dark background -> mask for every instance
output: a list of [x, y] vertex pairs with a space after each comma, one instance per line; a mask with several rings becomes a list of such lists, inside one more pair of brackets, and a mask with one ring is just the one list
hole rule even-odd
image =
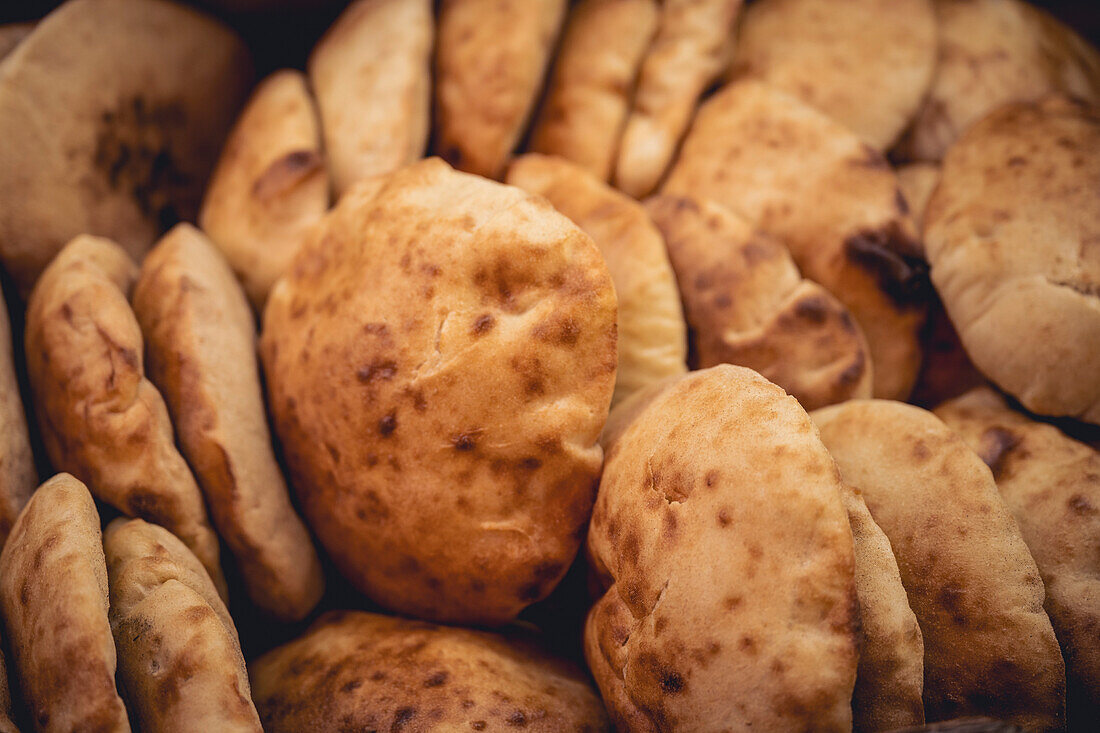
[[[260, 75], [281, 67], [304, 68], [305, 60], [312, 46], [348, 2], [343, 0], [223, 0], [184, 0], [220, 16], [239, 31], [253, 50]], [[1095, 45], [1100, 45], [1100, 0], [1032, 0], [1033, 4], [1044, 7], [1087, 38]], [[62, 0], [0, 0], [0, 22], [36, 20], [60, 4]], [[259, 5], [278, 5], [280, 9], [255, 11], [248, 8]]]

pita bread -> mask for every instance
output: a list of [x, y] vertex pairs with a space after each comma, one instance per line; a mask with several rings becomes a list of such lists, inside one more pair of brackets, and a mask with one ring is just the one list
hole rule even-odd
[[433, 36], [433, 20], [430, 0], [357, 0], [351, 3], [318, 43], [308, 61], [308, 72], [320, 115], [329, 170], [335, 195], [340, 197], [355, 182], [396, 169], [421, 157], [428, 142], [430, 108], [430, 64]]
[[965, 442], [932, 414], [911, 405], [881, 400], [861, 400], [816, 410], [813, 418], [846, 483], [860, 490], [876, 523], [889, 538], [910, 603], [924, 635], [924, 711], [930, 722], [975, 714], [1008, 720], [1028, 730], [1054, 730], [1064, 725], [1065, 675], [1061, 654], [1049, 620], [1042, 607], [1044, 591], [1039, 572], [987, 468]]
[[116, 653], [108, 619], [108, 585], [100, 532], [100, 520], [92, 497], [82, 483], [67, 474], [58, 474], [38, 488], [15, 524], [0, 556], [0, 605], [12, 654], [13, 669], [35, 728], [41, 731], [90, 730], [126, 733], [130, 732], [126, 709], [115, 687]]
[[936, 287], [969, 355], [980, 371], [1034, 412], [1100, 423], [1100, 249], [1093, 245], [1100, 232], [1100, 111], [1058, 97], [1044, 101], [1003, 107], [975, 126], [956, 143], [944, 161], [942, 178], [929, 205], [925, 223], [926, 247]]
[[900, 158], [939, 161], [959, 135], [987, 114], [1007, 103], [1036, 100], [1050, 93], [1062, 93], [1100, 104], [1100, 53], [1076, 33], [1039, 8], [1021, 0], [934, 0], [939, 36], [938, 60], [933, 84], [906, 137], [897, 145]]
[[641, 199], [655, 189], [671, 163], [681, 139], [687, 129], [702, 93], [720, 74], [728, 59], [730, 44], [743, 0], [665, 0], [662, 5], [656, 33], [641, 65], [631, 109], [619, 145], [614, 174], [614, 185], [630, 195]]
[[34, 30], [35, 23], [11, 23], [0, 25], [0, 61]]
[[202, 191], [223, 139], [251, 84], [251, 67], [245, 45], [227, 28], [190, 8], [163, 0], [70, 0], [37, 24], [33, 32], [6, 57], [0, 69], [0, 185], [0, 257], [25, 297], [39, 274], [69, 240], [85, 232], [115, 239], [132, 257], [140, 257], [163, 229], [179, 220], [194, 220]]
[[854, 539], [855, 557], [855, 579], [860, 611], [860, 657], [852, 703], [855, 731], [894, 730], [903, 726], [924, 724], [923, 689], [924, 651], [923, 638], [915, 615], [910, 607], [889, 540], [875, 522], [859, 492], [845, 485], [842, 494]]
[[199, 219], [202, 229], [214, 240], [229, 262], [257, 311], [261, 312], [270, 287], [288, 265], [310, 226], [314, 225], [329, 207], [329, 182], [322, 153], [318, 118], [305, 76], [298, 71], [284, 70], [272, 74], [257, 87], [227, 140], [208, 186]]
[[880, 151], [889, 148], [904, 130], [919, 107], [931, 83], [936, 60], [936, 19], [931, 0], [761, 0], [748, 5], [739, 29], [731, 77], [752, 77], [802, 99], [857, 134], [864, 142]]
[[549, 83], [547, 95], [533, 128], [529, 151], [567, 158], [604, 182], [610, 179], [620, 136], [630, 107], [632, 89], [641, 61], [655, 30], [659, 11], [656, 0], [580, 0], [570, 11]]
[[688, 374], [662, 389], [609, 446], [587, 547], [596, 574], [612, 583], [590, 612], [585, 626], [585, 654], [615, 726], [622, 730], [851, 730], [851, 697], [856, 678], [858, 610], [854, 577], [853, 539], [841, 499], [838, 471], [798, 402], [751, 370], [724, 365]]
[[2, 292], [0, 292], [0, 548], [6, 539], [16, 519], [37, 486], [38, 479], [29, 437], [28, 428], [16, 372], [10, 321]]
[[602, 457], [597, 437], [606, 417], [616, 375], [615, 296], [608, 270], [591, 239], [543, 200], [518, 189], [457, 172], [438, 159], [429, 159], [358, 187], [344, 197], [311, 236], [269, 297], [261, 341], [270, 405], [303, 512], [337, 566], [355, 586], [388, 609], [447, 622], [501, 624], [549, 593], [571, 563], [585, 532]]
[[926, 281], [920, 242], [895, 176], [884, 158], [839, 124], [791, 96], [751, 80], [732, 83], [708, 100], [700, 109], [664, 188], [665, 193], [711, 199], [748, 219], [756, 227], [785, 242], [804, 277], [823, 285], [848, 307], [866, 335], [874, 366], [874, 395], [901, 399], [908, 395], [916, 379], [921, 357], [916, 335], [923, 320]]
[[131, 713], [141, 730], [170, 732], [200, 730], [233, 731], [262, 731], [251, 697], [246, 669], [234, 624], [212, 581], [197, 558], [169, 531], [138, 519], [118, 519], [111, 522], [103, 536], [110, 590], [110, 619], [118, 654], [119, 677]]
[[619, 363], [613, 405], [646, 385], [686, 371], [686, 327], [675, 278], [661, 234], [638, 203], [611, 188], [577, 166], [563, 159], [527, 153], [509, 167], [506, 182], [543, 197], [591, 236], [605, 259], [613, 281], [618, 302]]
[[507, 160], [519, 142], [542, 88], [544, 77], [566, 10], [566, 0], [443, 0], [439, 11], [436, 59], [436, 151], [457, 169], [496, 179], [503, 175]]
[[992, 469], [1000, 494], [1011, 511], [1038, 566], [1046, 588], [1046, 608], [1064, 653], [1070, 686], [1083, 692], [1082, 703], [1100, 711], [1100, 638], [1095, 631], [1100, 627], [1100, 568], [1094, 560], [1100, 555], [1100, 452], [1067, 437], [1055, 427], [1034, 421], [1010, 409], [995, 391], [981, 387], [939, 407], [935, 413], [960, 435]]
[[209, 524], [200, 491], [184, 459], [175, 446], [168, 412], [160, 393], [144, 375], [142, 334], [126, 297], [139, 271], [122, 247], [104, 238], [80, 236], [68, 244], [42, 275], [28, 302], [25, 339], [28, 371], [44, 445], [53, 465], [85, 479], [96, 496], [119, 510], [165, 526], [192, 548], [223, 591], [218, 539]]
[[264, 655], [250, 665], [255, 698], [267, 733], [344, 729], [357, 730], [505, 730], [516, 728], [533, 731], [608, 731], [606, 715], [584, 675], [570, 665], [549, 656], [534, 646], [493, 634], [350, 611], [326, 613], [301, 637]]
[[687, 197], [657, 196], [649, 200], [645, 207], [665, 238], [691, 331], [693, 351], [692, 367], [702, 368], [728, 363], [749, 367], [786, 390], [808, 410], [854, 397], [870, 397], [873, 370], [866, 340], [848, 310], [821, 286], [802, 278], [785, 245], [754, 230], [745, 220], [714, 202]]
[[195, 228], [182, 223], [169, 232], [147, 256], [132, 296], [135, 313], [145, 338], [149, 378], [163, 393], [175, 426], [181, 450], [193, 469], [218, 532], [236, 559], [249, 596], [262, 609], [284, 622], [302, 620], [317, 603], [323, 592], [322, 569], [308, 532], [290, 504], [287, 487], [273, 452], [265, 414], [255, 347], [256, 336], [253, 318], [241, 288], [214, 246]]

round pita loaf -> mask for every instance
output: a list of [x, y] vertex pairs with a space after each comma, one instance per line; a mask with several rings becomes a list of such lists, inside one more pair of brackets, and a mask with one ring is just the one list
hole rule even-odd
[[1100, 102], [1100, 53], [1076, 33], [1039, 8], [1021, 0], [934, 0], [939, 36], [938, 60], [933, 84], [906, 137], [899, 143], [897, 153], [905, 159], [940, 161], [954, 141], [973, 124], [1005, 103], [1036, 100], [1050, 93], [1062, 93], [1095, 103]]
[[686, 327], [675, 278], [662, 236], [641, 205], [565, 159], [528, 153], [514, 161], [508, 171], [506, 182], [544, 197], [557, 209], [590, 235], [602, 254], [612, 278], [618, 303], [618, 341], [619, 361], [613, 405], [637, 390], [666, 377], [686, 371], [687, 349]]
[[315, 230], [269, 298], [261, 343], [271, 409], [305, 516], [337, 565], [355, 586], [391, 610], [438, 620], [488, 624], [506, 623], [527, 605], [545, 596], [565, 573], [584, 535], [603, 454], [596, 440], [607, 414], [615, 377], [615, 296], [608, 271], [591, 239], [539, 197], [454, 170], [433, 158], [352, 189]]
[[1038, 566], [1046, 588], [1045, 606], [1064, 653], [1070, 691], [1083, 693], [1080, 710], [1074, 710], [1072, 695], [1069, 716], [1086, 720], [1100, 710], [1100, 574], [1100, 464], [1099, 452], [1066, 436], [1055, 427], [1037, 422], [1009, 408], [1001, 396], [989, 388], [979, 388], [937, 408], [936, 414], [961, 436], [992, 470], [999, 492], [1012, 513]]
[[38, 478], [33, 456], [22, 398], [17, 378], [10, 322], [3, 292], [0, 292], [0, 548], [6, 539], [16, 519], [38, 484]]
[[244, 44], [227, 28], [192, 9], [163, 0], [71, 0], [46, 17], [0, 64], [0, 202], [0, 259], [25, 296], [47, 264], [70, 239], [85, 232], [116, 239], [131, 256], [140, 257], [164, 227], [196, 216], [202, 191], [218, 151], [251, 82], [251, 67]]
[[138, 519], [119, 519], [108, 525], [103, 537], [110, 591], [109, 616], [118, 654], [119, 679], [131, 714], [141, 730], [169, 733], [199, 730], [254, 732], [263, 731], [251, 698], [248, 678], [235, 627], [212, 581], [197, 558], [169, 531]]
[[163, 394], [172, 417], [181, 451], [192, 467], [220, 536], [236, 559], [248, 594], [258, 606], [282, 621], [297, 621], [305, 617], [320, 600], [324, 584], [320, 563], [308, 532], [290, 504], [287, 487], [275, 458], [265, 414], [255, 346], [256, 336], [254, 321], [243, 292], [225, 261], [201, 231], [182, 223], [169, 232], [147, 256], [134, 289], [133, 306], [146, 342], [147, 369], [151, 380]]
[[982, 715], [1009, 720], [1028, 730], [1055, 730], [1065, 724], [1065, 671], [1060, 651], [1043, 604], [1044, 589], [1039, 571], [987, 468], [965, 442], [932, 414], [911, 405], [881, 400], [859, 400], [814, 411], [813, 418], [846, 483], [860, 490], [876, 523], [889, 538], [910, 603], [924, 635], [924, 711], [930, 722], [970, 715]]
[[983, 120], [954, 145], [945, 160], [941, 180], [929, 205], [925, 223], [926, 247], [935, 285], [967, 351], [977, 368], [1033, 412], [1100, 422], [1100, 247], [1096, 246], [1100, 231], [1100, 111], [1054, 96], [1042, 102], [1006, 106]]
[[753, 77], [804, 100], [857, 134], [863, 141], [880, 151], [893, 144], [916, 113], [932, 81], [936, 58], [936, 24], [932, 0], [760, 0], [747, 6], [739, 28], [731, 77]]
[[108, 618], [108, 583], [100, 532], [100, 518], [87, 487], [68, 474], [58, 474], [38, 488], [15, 524], [0, 556], [0, 605], [12, 654], [13, 669], [35, 728], [42, 731], [89, 730], [129, 733], [130, 729], [125, 708], [115, 686], [116, 652]]
[[691, 373], [652, 391], [645, 406], [610, 444], [587, 542], [595, 573], [605, 582], [605, 592], [590, 612], [585, 626], [585, 655], [617, 728], [638, 731], [743, 729], [764, 730], [851, 730], [851, 699], [856, 677], [858, 617], [852, 535], [841, 498], [839, 475], [808, 417], [795, 400], [751, 370], [725, 365]]
[[571, 731], [598, 733], [608, 730], [606, 715], [586, 678], [572, 666], [547, 655], [532, 644], [498, 635], [358, 612], [338, 612], [324, 614], [303, 636], [270, 652], [249, 665], [255, 699], [267, 733], [293, 733], [310, 730], [509, 730], [515, 728], [542, 732]]
[[656, 0], [580, 0], [570, 11], [542, 107], [533, 128], [528, 149], [534, 152], [560, 156], [575, 163], [604, 182], [610, 179], [620, 135], [630, 107], [631, 94], [640, 63], [653, 35], [659, 12]]
[[435, 80], [436, 122], [434, 149], [457, 169], [496, 179], [503, 175], [507, 160], [519, 142], [541, 91], [545, 75], [566, 10], [566, 0], [442, 0], [439, 12]]
[[747, 79], [728, 85], [702, 105], [663, 190], [667, 193], [711, 199], [745, 217], [756, 227], [785, 242], [804, 277], [821, 284], [849, 308], [865, 334], [873, 357], [875, 395], [900, 399], [908, 395], [916, 379], [921, 357], [917, 336], [924, 314], [925, 267], [916, 231], [898, 187], [897, 178], [884, 158], [839, 124], [794, 97]]
[[67, 245], [41, 276], [28, 302], [25, 338], [28, 370], [44, 446], [53, 465], [83, 478], [96, 496], [126, 513], [167, 527], [195, 552], [223, 591], [226, 585], [219, 565], [219, 540], [211, 529], [201, 494], [188, 466], [176, 447], [168, 412], [160, 393], [144, 375], [142, 333], [126, 297], [139, 271], [122, 247], [104, 238], [80, 236]]
[[614, 177], [615, 186], [639, 199], [655, 190], [673, 159], [702, 94], [719, 75], [727, 62], [734, 29], [743, 0], [665, 0], [662, 4], [656, 32], [642, 62], [633, 96], [632, 107], [619, 141]]
[[428, 140], [430, 107], [430, 65], [433, 36], [433, 18], [430, 0], [358, 0], [352, 1], [314, 49], [307, 64], [310, 81], [317, 101], [324, 137], [324, 145], [335, 194], [341, 196], [355, 182], [388, 172], [421, 158]]
[[703, 368], [725, 363], [749, 367], [787, 391], [808, 410], [852, 398], [871, 397], [872, 367], [868, 344], [848, 310], [821, 286], [802, 278], [785, 245], [754, 230], [744, 219], [712, 201], [661, 195], [648, 200], [645, 207], [663, 235], [676, 276], [692, 338], [692, 367]]
[[255, 309], [261, 312], [272, 283], [284, 272], [308, 230], [329, 208], [329, 183], [321, 148], [319, 121], [305, 75], [286, 69], [271, 75], [257, 87], [228, 137], [207, 189], [199, 217], [200, 226], [220, 248], [243, 285]]

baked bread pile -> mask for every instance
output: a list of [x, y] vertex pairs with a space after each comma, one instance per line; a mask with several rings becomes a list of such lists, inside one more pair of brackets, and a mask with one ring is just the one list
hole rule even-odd
[[0, 26], [0, 248], [11, 315], [0, 316], [0, 731], [487, 731], [1092, 730], [1100, 713], [1100, 52], [1043, 11], [1012, 0], [352, 0], [314, 46], [303, 69], [278, 69], [254, 85], [248, 48], [225, 24], [172, 0], [70, 0], [35, 25]]

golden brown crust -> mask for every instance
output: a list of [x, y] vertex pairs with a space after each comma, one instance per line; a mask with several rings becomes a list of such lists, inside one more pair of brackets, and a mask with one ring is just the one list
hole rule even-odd
[[860, 490], [874, 519], [890, 540], [909, 602], [921, 626], [924, 642], [924, 704], [929, 722], [970, 715], [982, 715], [1009, 720], [1029, 730], [1058, 730], [1065, 722], [1065, 670], [1050, 621], [1042, 607], [1044, 591], [1039, 572], [1012, 517], [1001, 498], [989, 470], [961, 438], [930, 413], [911, 405], [881, 400], [850, 401], [813, 413], [824, 443], [838, 463], [845, 482]]
[[329, 181], [322, 152], [318, 115], [303, 73], [284, 69], [266, 78], [255, 90], [227, 140], [206, 191], [198, 222], [227, 258], [257, 311], [261, 311], [271, 286], [287, 267], [303, 238], [307, 229], [318, 221], [329, 206]]
[[0, 604], [12, 653], [13, 668], [34, 725], [40, 731], [68, 731], [81, 730], [126, 733], [130, 731], [125, 708], [115, 686], [116, 653], [108, 619], [108, 584], [100, 532], [100, 520], [93, 500], [85, 486], [68, 474], [57, 474], [37, 490], [18, 519], [0, 557]]
[[349, 191], [314, 233], [268, 299], [261, 345], [271, 408], [304, 513], [336, 564], [358, 588], [389, 608], [434, 619], [501, 624], [550, 591], [574, 558], [590, 513], [602, 452], [596, 443], [612, 393], [616, 364], [615, 301], [611, 278], [592, 240], [542, 200], [514, 188], [456, 172], [438, 159], [429, 159]]
[[259, 607], [283, 621], [302, 620], [323, 595], [322, 569], [308, 532], [291, 505], [288, 490], [273, 451], [263, 403], [255, 346], [256, 336], [252, 313], [229, 267], [201, 232], [183, 223], [169, 232], [147, 256], [133, 294], [134, 310], [145, 336], [148, 376], [165, 397], [183, 455], [187, 458], [203, 491], [214, 524], [237, 561], [248, 594]]
[[1061, 93], [1100, 103], [1100, 53], [1081, 37], [1042, 10], [1023, 0], [935, 0], [939, 40], [937, 66], [933, 84], [907, 135], [899, 142], [897, 154], [906, 159], [940, 161], [955, 140], [982, 117], [1005, 104], [1039, 99], [1046, 94]]
[[717, 78], [726, 62], [742, 0], [665, 0], [662, 5], [656, 33], [642, 63], [630, 112], [620, 140], [614, 174], [614, 185], [633, 197], [641, 198], [655, 189], [672, 161], [678, 145], [688, 127], [701, 94]]
[[262, 732], [251, 697], [247, 673], [233, 621], [201, 563], [176, 537], [161, 527], [141, 521], [118, 518], [107, 527], [103, 539], [110, 590], [109, 616], [118, 654], [119, 678], [131, 713], [140, 729], [168, 733], [198, 730]]
[[566, 0], [443, 0], [439, 12], [435, 80], [436, 117], [435, 150], [457, 169], [496, 179], [503, 175], [506, 163], [519, 141], [542, 88], [545, 74], [566, 10]]
[[152, 243], [162, 227], [179, 219], [194, 220], [204, 186], [221, 144], [251, 84], [251, 66], [245, 46], [228, 28], [189, 8], [166, 0], [71, 0], [39, 22], [32, 33], [6, 57], [0, 71], [0, 202], [0, 257], [25, 297], [46, 265], [71, 238], [88, 231], [117, 240], [131, 256], [140, 256]]
[[329, 170], [335, 195], [340, 196], [357, 181], [389, 172], [422, 156], [427, 142], [429, 127], [433, 20], [430, 0], [357, 0], [351, 3], [318, 43], [309, 58], [308, 71], [320, 115]]
[[85, 235], [72, 240], [44, 272], [32, 294], [27, 308], [26, 357], [43, 441], [52, 464], [85, 480], [95, 495], [124, 512], [165, 526], [194, 550], [221, 588], [225, 589], [219, 561], [218, 539], [210, 526], [199, 488], [175, 445], [169, 416], [161, 395], [144, 375], [142, 334], [126, 296], [138, 274], [136, 265], [115, 242]]
[[686, 326], [673, 272], [663, 238], [641, 205], [597, 179], [579, 167], [563, 159], [535, 154], [527, 154], [515, 160], [509, 168], [506, 181], [547, 199], [558, 210], [591, 236], [603, 256], [614, 283], [618, 306], [618, 339], [619, 361], [613, 405], [647, 385], [686, 371], [687, 347]]
[[590, 684], [579, 671], [520, 639], [349, 610], [325, 614], [301, 637], [264, 655], [250, 665], [255, 699], [268, 733], [314, 730], [522, 730], [551, 732], [600, 733], [608, 729], [606, 716]]
[[963, 438], [992, 469], [999, 491], [1013, 515], [1041, 573], [1046, 589], [1046, 608], [1063, 651], [1069, 683], [1084, 692], [1084, 702], [1095, 712], [1100, 709], [1100, 569], [1095, 561], [1100, 555], [1100, 452], [1065, 436], [1056, 427], [1036, 422], [1010, 409], [999, 395], [989, 388], [979, 388], [937, 408], [936, 414]]
[[636, 74], [657, 25], [658, 7], [656, 0], [582, 0], [571, 9], [556, 56], [546, 98], [533, 128], [529, 149], [534, 152], [560, 156], [572, 161], [603, 181], [610, 179], [620, 136], [629, 110]]
[[802, 278], [785, 245], [758, 232], [730, 210], [708, 200], [660, 195], [647, 200], [646, 209], [663, 234], [676, 276], [692, 338], [692, 367], [701, 368], [727, 363], [749, 367], [786, 390], [808, 410], [849, 399], [872, 396], [872, 367], [869, 349], [862, 332], [846, 308], [821, 286]]
[[901, 399], [908, 395], [916, 379], [921, 357], [916, 335], [923, 320], [926, 280], [920, 245], [895, 175], [884, 158], [839, 124], [795, 98], [751, 80], [729, 84], [701, 107], [663, 190], [667, 193], [711, 199], [748, 219], [756, 227], [784, 241], [805, 277], [822, 285], [848, 307], [865, 333], [873, 357], [875, 396]]
[[598, 575], [612, 582], [586, 622], [586, 655], [613, 719], [635, 730], [849, 730], [852, 724], [851, 697], [856, 676], [858, 611], [854, 578], [853, 539], [841, 499], [838, 473], [808, 417], [793, 398], [749, 369], [726, 365], [688, 374], [660, 390], [609, 446], [587, 547]]
[[910, 607], [889, 540], [873, 519], [860, 493], [844, 484], [842, 494], [854, 540], [855, 556], [855, 580], [860, 610], [860, 657], [852, 703], [854, 731], [884, 731], [924, 723], [923, 690], [924, 651], [923, 638], [915, 615]]
[[970, 357], [979, 370], [1034, 412], [1100, 423], [1100, 247], [1096, 246], [1100, 227], [1100, 110], [1053, 96], [1042, 102], [1005, 106], [973, 127], [954, 145], [945, 160], [941, 180], [928, 207], [925, 224], [926, 247], [935, 285]]
[[14, 522], [37, 486], [38, 479], [29, 437], [27, 422], [16, 374], [10, 320], [3, 295], [0, 291], [0, 548], [6, 539]]
[[936, 58], [936, 23], [932, 0], [761, 0], [748, 5], [739, 27], [731, 76], [756, 78], [803, 100], [847, 127], [873, 148], [884, 150], [894, 143], [917, 111], [932, 81]]

